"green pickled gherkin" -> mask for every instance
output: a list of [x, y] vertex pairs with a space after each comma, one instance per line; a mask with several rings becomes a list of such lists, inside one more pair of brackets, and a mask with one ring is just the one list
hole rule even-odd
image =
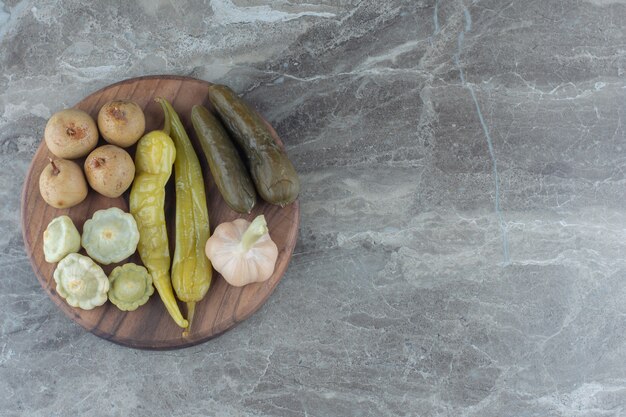
[[231, 136], [242, 149], [246, 155], [248, 167], [258, 193], [265, 201], [282, 206], [292, 203], [298, 196], [300, 189], [300, 182], [296, 170], [284, 151], [275, 141], [268, 127], [259, 114], [227, 86], [214, 84], [209, 87], [209, 99]]
[[216, 117], [203, 106], [196, 105], [192, 107], [191, 117], [192, 123], [213, 177], [220, 193], [229, 207], [238, 213], [250, 213], [256, 202], [256, 194], [254, 186], [238, 152], [221, 123]]

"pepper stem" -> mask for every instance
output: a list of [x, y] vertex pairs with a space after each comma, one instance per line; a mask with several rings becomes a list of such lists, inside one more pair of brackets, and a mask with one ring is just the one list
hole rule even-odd
[[163, 131], [167, 134], [165, 135], [170, 136], [171, 125], [170, 116], [167, 107], [167, 103], [165, 99], [163, 98], [159, 97], [155, 99], [155, 101], [160, 104], [164, 113], [164, 124]]
[[190, 335], [195, 309], [196, 302], [188, 302], [186, 303], [187, 307], [187, 317], [188, 325], [183, 332], [182, 336], [184, 337], [188, 337]]
[[252, 222], [248, 227], [244, 233], [240, 245], [244, 252], [247, 252], [262, 236], [268, 232], [268, 228], [264, 215], [258, 215]]

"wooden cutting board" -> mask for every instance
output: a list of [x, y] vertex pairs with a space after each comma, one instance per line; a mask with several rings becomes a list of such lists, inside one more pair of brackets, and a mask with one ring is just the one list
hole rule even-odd
[[[163, 112], [153, 98], [164, 97], [170, 101], [182, 120], [198, 154], [204, 174], [211, 231], [220, 223], [242, 217], [250, 221], [259, 214], [265, 214], [271, 236], [280, 250], [274, 273], [268, 281], [239, 288], [230, 286], [215, 270], [208, 294], [197, 306], [190, 336], [183, 338], [182, 331], [167, 313], [156, 291], [147, 304], [132, 312], [122, 312], [108, 301], [104, 305], [88, 311], [71, 307], [57, 294], [53, 273], [57, 265], [45, 262], [43, 252], [43, 233], [52, 218], [65, 214], [72, 219], [80, 232], [84, 223], [97, 210], [116, 206], [128, 212], [128, 190], [123, 196], [113, 199], [101, 196], [91, 189], [85, 201], [69, 209], [56, 209], [46, 204], [40, 195], [38, 183], [40, 173], [52, 155], [43, 140], [35, 154], [25, 180], [22, 197], [22, 228], [25, 245], [34, 271], [43, 288], [64, 313], [87, 330], [100, 337], [130, 347], [148, 349], [171, 349], [185, 347], [201, 343], [226, 331], [253, 314], [269, 297], [285, 272], [296, 243], [300, 211], [298, 201], [283, 208], [259, 201], [250, 215], [241, 215], [231, 210], [223, 200], [214, 182], [192, 127], [190, 116], [192, 105], [201, 104], [212, 110], [208, 97], [208, 82], [185, 77], [171, 76], [150, 76], [126, 80], [106, 87], [88, 96], [75, 106], [90, 113], [95, 120], [101, 106], [112, 99], [129, 99], [138, 103], [144, 110], [146, 117], [146, 132], [162, 128]], [[166, 188], [166, 216], [172, 254], [173, 250], [175, 203], [173, 182], [171, 178]], [[142, 264], [139, 256], [135, 254], [127, 261]], [[107, 275], [117, 264], [102, 267]], [[276, 142], [283, 144], [270, 126]], [[134, 158], [134, 147], [127, 149]], [[75, 161], [82, 166], [84, 158]], [[179, 303], [184, 314], [184, 303]]]

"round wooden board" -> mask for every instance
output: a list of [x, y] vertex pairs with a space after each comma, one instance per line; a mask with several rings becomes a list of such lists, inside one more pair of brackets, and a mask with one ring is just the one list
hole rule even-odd
[[[52, 218], [65, 214], [72, 218], [80, 232], [85, 221], [97, 210], [114, 206], [128, 210], [128, 192], [116, 199], [106, 198], [91, 190], [85, 201], [69, 209], [56, 209], [46, 204], [41, 197], [38, 184], [39, 174], [52, 156], [43, 140], [32, 161], [24, 185], [22, 197], [22, 228], [26, 249], [35, 272], [44, 290], [66, 315], [89, 331], [102, 338], [130, 347], [148, 349], [171, 349], [185, 347], [201, 343], [226, 331], [253, 314], [268, 298], [284, 274], [296, 243], [300, 211], [298, 201], [283, 208], [259, 201], [250, 215], [241, 215], [229, 209], [219, 194], [197, 141], [190, 119], [191, 107], [196, 104], [202, 104], [212, 110], [208, 100], [208, 82], [185, 77], [171, 76], [150, 76], [126, 80], [106, 87], [90, 95], [75, 106], [90, 113], [95, 119], [101, 106], [111, 99], [131, 99], [143, 107], [146, 117], [146, 131], [162, 128], [163, 114], [160, 106], [152, 99], [162, 96], [171, 102], [183, 122], [196, 150], [204, 171], [211, 232], [220, 223], [241, 217], [251, 220], [259, 214], [265, 214], [271, 237], [280, 248], [275, 271], [268, 281], [239, 288], [231, 286], [215, 271], [209, 292], [197, 306], [190, 336], [183, 338], [182, 331], [169, 316], [156, 291], [147, 304], [132, 312], [122, 312], [109, 302], [90, 311], [71, 307], [56, 293], [53, 272], [57, 265], [45, 262], [43, 254], [43, 233]], [[171, 178], [166, 189], [166, 215], [171, 249], [173, 254], [174, 200], [173, 182]], [[136, 253], [128, 261], [142, 264]], [[103, 267], [107, 275], [118, 264]], [[270, 126], [276, 142], [283, 144]], [[134, 146], [127, 151], [134, 157]], [[84, 158], [76, 161], [82, 166]], [[179, 302], [184, 315], [184, 304]]]

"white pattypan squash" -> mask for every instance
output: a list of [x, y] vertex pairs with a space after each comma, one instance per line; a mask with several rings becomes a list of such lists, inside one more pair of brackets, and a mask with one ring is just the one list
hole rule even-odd
[[83, 227], [82, 245], [89, 256], [98, 262], [105, 265], [122, 261], [130, 256], [135, 252], [139, 239], [139, 232], [135, 219], [130, 213], [126, 213], [119, 208], [114, 207], [96, 211], [91, 219], [87, 220]]
[[107, 300], [107, 293], [109, 289], [109, 281], [106, 275], [100, 266], [96, 264], [93, 260], [86, 256], [75, 253], [71, 253], [61, 260], [54, 272], [53, 277], [56, 283], [56, 290], [59, 295], [66, 300], [69, 305], [86, 310], [90, 310], [97, 306], [104, 304]]
[[46, 262], [53, 263], [58, 262], [70, 253], [74, 253], [80, 251], [81, 241], [79, 233], [71, 219], [66, 214], [53, 219], [48, 225], [43, 235], [43, 249]]

